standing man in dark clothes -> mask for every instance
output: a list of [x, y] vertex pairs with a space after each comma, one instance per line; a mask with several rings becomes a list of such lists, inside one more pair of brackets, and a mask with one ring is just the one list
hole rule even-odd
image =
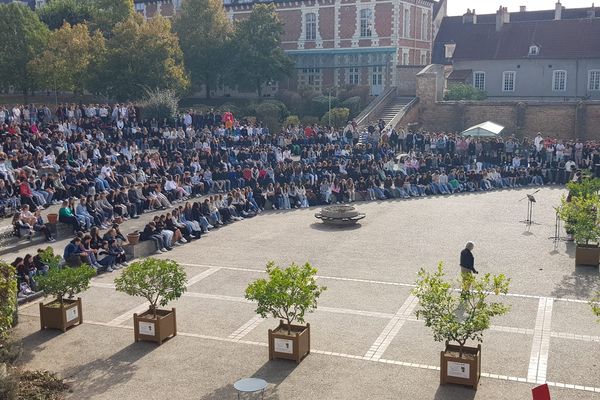
[[462, 250], [460, 254], [460, 264], [462, 273], [471, 273], [478, 274], [478, 271], [474, 267], [474, 257], [472, 251], [474, 248], [474, 243], [470, 241], [466, 243], [465, 249]]

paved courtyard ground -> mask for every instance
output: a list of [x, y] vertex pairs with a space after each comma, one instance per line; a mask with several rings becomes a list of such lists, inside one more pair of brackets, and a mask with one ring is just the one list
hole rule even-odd
[[[186, 295], [172, 305], [177, 307], [179, 336], [159, 346], [147, 343], [134, 343], [131, 316], [147, 307], [142, 300], [115, 292], [113, 282], [116, 273], [96, 277], [90, 290], [83, 294], [85, 324], [63, 333], [39, 330], [38, 307], [35, 303], [21, 308], [18, 332], [25, 344], [23, 366], [55, 371], [73, 385], [72, 399], [236, 399], [233, 383], [243, 377], [262, 377], [270, 383], [265, 398], [271, 400], [312, 399], [531, 399], [530, 389], [538, 383], [550, 382], [553, 399], [600, 399], [600, 375], [598, 371], [600, 348], [600, 329], [586, 301], [600, 286], [598, 268], [574, 267], [574, 245], [561, 242], [556, 245], [548, 237], [554, 233], [555, 209], [564, 190], [546, 187], [538, 193], [533, 218], [538, 223], [528, 228], [520, 222], [526, 214], [525, 190], [507, 190], [499, 192], [357, 204], [368, 215], [358, 228], [331, 229], [314, 220], [315, 209], [271, 212], [216, 230], [194, 243], [160, 256], [173, 259], [184, 264], [190, 283]], [[451, 276], [458, 276], [458, 255], [467, 240], [474, 240], [476, 265], [481, 272], [503, 273], [511, 277], [511, 295], [504, 299], [513, 307], [509, 314], [493, 321], [493, 328], [484, 335], [482, 376], [478, 391], [453, 385], [439, 386], [439, 353], [444, 344], [434, 342], [428, 329], [413, 316], [418, 304], [410, 294], [419, 267], [432, 269], [443, 260]], [[274, 260], [280, 265], [309, 261], [319, 269], [319, 281], [328, 287], [319, 304], [319, 309], [307, 317], [312, 333], [312, 353], [300, 365], [285, 361], [268, 362], [267, 330], [277, 322], [256, 317], [253, 304], [244, 301], [244, 289], [250, 281], [262, 276], [267, 260]]]

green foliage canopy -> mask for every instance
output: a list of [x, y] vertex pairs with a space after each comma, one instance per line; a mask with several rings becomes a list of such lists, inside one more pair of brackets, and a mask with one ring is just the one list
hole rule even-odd
[[156, 317], [156, 309], [158, 304], [164, 307], [171, 301], [180, 298], [186, 290], [187, 278], [184, 270], [177, 262], [170, 260], [162, 260], [150, 257], [142, 260], [131, 263], [123, 272], [119, 278], [115, 278], [116, 290], [132, 296], [143, 297], [150, 303], [150, 309]]
[[245, 295], [246, 299], [258, 302], [256, 312], [264, 318], [269, 315], [286, 320], [289, 334], [291, 333], [291, 324], [296, 320], [303, 324], [305, 312], [313, 312], [317, 306], [317, 300], [326, 287], [317, 285], [316, 276], [317, 270], [307, 263], [302, 266], [293, 263], [283, 270], [272, 261], [267, 264], [266, 269], [269, 279], [258, 279], [247, 287]]
[[0, 348], [8, 338], [8, 334], [12, 326], [13, 318], [17, 304], [17, 288], [16, 269], [11, 265], [4, 262], [0, 262]]
[[291, 74], [294, 62], [285, 54], [280, 45], [283, 32], [283, 26], [276, 13], [275, 4], [256, 4], [248, 17], [236, 23], [233, 41], [232, 60], [233, 69], [232, 74], [237, 80], [254, 88], [260, 97], [262, 93], [262, 86], [271, 81], [276, 81]]
[[30, 8], [22, 3], [0, 4], [0, 82], [10, 83], [17, 89], [25, 93], [33, 89], [35, 85], [30, 68], [30, 63], [45, 47], [49, 33], [49, 29]]
[[484, 100], [488, 97], [486, 93], [468, 84], [464, 84], [454, 84], [450, 85], [447, 92], [444, 97], [445, 100]]
[[79, 267], [73, 268], [66, 267], [62, 268], [51, 267], [46, 275], [37, 277], [38, 287], [48, 295], [54, 295], [62, 306], [65, 296], [71, 300], [75, 295], [89, 289], [91, 278], [96, 275], [95, 269], [85, 264]]
[[454, 341], [460, 346], [460, 356], [462, 356], [465, 343], [469, 340], [483, 341], [483, 332], [490, 327], [492, 317], [503, 315], [509, 311], [509, 307], [499, 302], [492, 302], [487, 299], [492, 295], [508, 294], [509, 280], [503, 274], [497, 275], [486, 274], [480, 278], [476, 278], [474, 274], [465, 273], [461, 274], [459, 285], [461, 293], [454, 289], [452, 282], [446, 280], [442, 262], [433, 274], [422, 269], [419, 271], [416, 286], [412, 293], [420, 302], [419, 308], [416, 314], [418, 318], [424, 320], [426, 326], [432, 329], [434, 341]]
[[228, 53], [228, 43], [233, 33], [232, 25], [224, 10], [222, 0], [185, 0], [174, 22], [173, 29], [178, 35], [183, 53], [186, 67], [189, 72], [194, 86], [204, 85], [206, 92], [206, 97], [210, 98], [210, 90], [216, 86], [219, 77], [223, 76], [226, 69]]

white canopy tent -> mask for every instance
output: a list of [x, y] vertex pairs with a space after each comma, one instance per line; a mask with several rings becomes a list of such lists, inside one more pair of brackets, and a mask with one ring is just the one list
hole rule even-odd
[[494, 137], [499, 135], [503, 131], [505, 127], [490, 121], [485, 122], [469, 128], [462, 132], [461, 135], [465, 136], [480, 137]]

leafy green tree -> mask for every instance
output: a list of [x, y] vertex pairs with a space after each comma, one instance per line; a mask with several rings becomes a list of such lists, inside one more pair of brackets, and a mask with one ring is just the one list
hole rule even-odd
[[1, 348], [6, 341], [10, 330], [12, 326], [14, 316], [17, 304], [17, 281], [15, 268], [11, 265], [4, 262], [0, 262], [0, 346]]
[[283, 270], [272, 261], [267, 264], [266, 271], [270, 279], [258, 279], [247, 287], [244, 298], [258, 302], [256, 312], [265, 319], [268, 315], [286, 320], [289, 335], [291, 332], [291, 324], [296, 320], [303, 324], [305, 312], [313, 312], [317, 307], [317, 300], [326, 287], [317, 285], [316, 276], [317, 270], [307, 263], [302, 266], [293, 263]]
[[228, 52], [227, 44], [232, 34], [232, 25], [224, 10], [222, 0], [185, 0], [174, 22], [173, 29], [178, 35], [184, 57], [186, 67], [190, 74], [192, 82], [197, 88], [204, 84], [206, 98], [210, 98], [210, 91], [217, 85], [218, 79], [222, 76], [227, 64]]
[[92, 12], [92, 19], [91, 23], [94, 30], [99, 29], [107, 36], [111, 36], [112, 33], [117, 24], [126, 21], [135, 13], [134, 8], [133, 0], [83, 0], [91, 2]]
[[322, 116], [321, 123], [324, 125], [340, 128], [338, 127], [344, 127], [348, 123], [350, 112], [348, 108], [333, 108]]
[[235, 34], [232, 42], [233, 46], [233, 76], [242, 83], [248, 85], [257, 91], [258, 96], [262, 97], [262, 86], [268, 82], [275, 81], [290, 75], [293, 68], [293, 61], [284, 52], [280, 46], [283, 32], [283, 25], [276, 13], [275, 4], [256, 4], [248, 18], [238, 21], [235, 25]]
[[[591, 194], [585, 194], [581, 192], [576, 196], [572, 196], [569, 201], [563, 197], [559, 211], [559, 216], [566, 224], [568, 232], [572, 232], [575, 240], [578, 245], [587, 245], [591, 243], [597, 244], [600, 240], [600, 217], [599, 213], [600, 207], [600, 197], [597, 193]], [[582, 186], [579, 190], [586, 190]]]
[[157, 17], [145, 22], [141, 15], [133, 15], [127, 20], [116, 25], [110, 38], [107, 43], [107, 49], [103, 61], [97, 64], [94, 73], [97, 77], [93, 90], [97, 92], [104, 93], [119, 100], [140, 99], [145, 95], [147, 89], [172, 89], [178, 92], [184, 91], [190, 84], [184, 68], [183, 57], [177, 37], [171, 30], [170, 22], [165, 18]]
[[41, 87], [57, 90], [70, 91], [81, 93], [87, 88], [90, 76], [90, 66], [99, 59], [101, 53], [105, 51], [105, 39], [98, 30], [94, 34], [90, 34], [87, 24], [80, 24], [72, 26], [67, 22], [59, 29], [51, 32], [47, 47], [40, 55], [31, 62], [31, 67], [34, 72]]
[[164, 307], [171, 301], [180, 298], [186, 290], [187, 279], [185, 272], [177, 262], [170, 260], [162, 260], [150, 257], [142, 260], [134, 262], [127, 267], [119, 277], [115, 279], [116, 290], [132, 296], [143, 297], [150, 303], [150, 309], [156, 318], [157, 304]]
[[447, 92], [444, 97], [445, 100], [486, 100], [487, 96], [486, 92], [480, 90], [468, 84], [464, 84], [454, 84], [450, 85]]
[[40, 18], [50, 29], [55, 30], [63, 26], [65, 22], [71, 25], [75, 25], [92, 20], [93, 12], [93, 5], [91, 1], [87, 0], [52, 0], [36, 11]]
[[159, 121], [166, 119], [174, 118], [176, 116], [178, 107], [179, 99], [174, 90], [167, 89], [161, 90], [155, 89], [157, 90], [148, 90], [146, 96], [139, 104], [141, 111], [142, 117], [148, 119], [156, 118]]
[[89, 289], [91, 278], [96, 276], [96, 270], [88, 265], [85, 265], [75, 268], [64, 267], [66, 268], [50, 268], [47, 275], [37, 277], [38, 287], [48, 295], [53, 295], [62, 306], [65, 298], [71, 299], [77, 294]]
[[30, 68], [29, 63], [41, 52], [45, 45], [48, 37], [49, 31], [47, 27], [31, 9], [22, 3], [0, 4], [0, 82], [10, 85], [23, 92], [26, 102], [28, 92], [36, 87]]
[[509, 280], [503, 274], [495, 275], [487, 274], [480, 278], [470, 273], [462, 273], [459, 283], [460, 292], [455, 288], [451, 282], [446, 280], [442, 262], [433, 274], [422, 269], [419, 271], [416, 286], [412, 293], [419, 299], [420, 305], [416, 314], [418, 318], [424, 320], [426, 326], [432, 329], [435, 342], [452, 341], [459, 344], [461, 358], [468, 339], [483, 342], [483, 332], [490, 327], [492, 317], [503, 315], [509, 311], [509, 307], [499, 302], [492, 302], [487, 299], [492, 295], [508, 294]]

